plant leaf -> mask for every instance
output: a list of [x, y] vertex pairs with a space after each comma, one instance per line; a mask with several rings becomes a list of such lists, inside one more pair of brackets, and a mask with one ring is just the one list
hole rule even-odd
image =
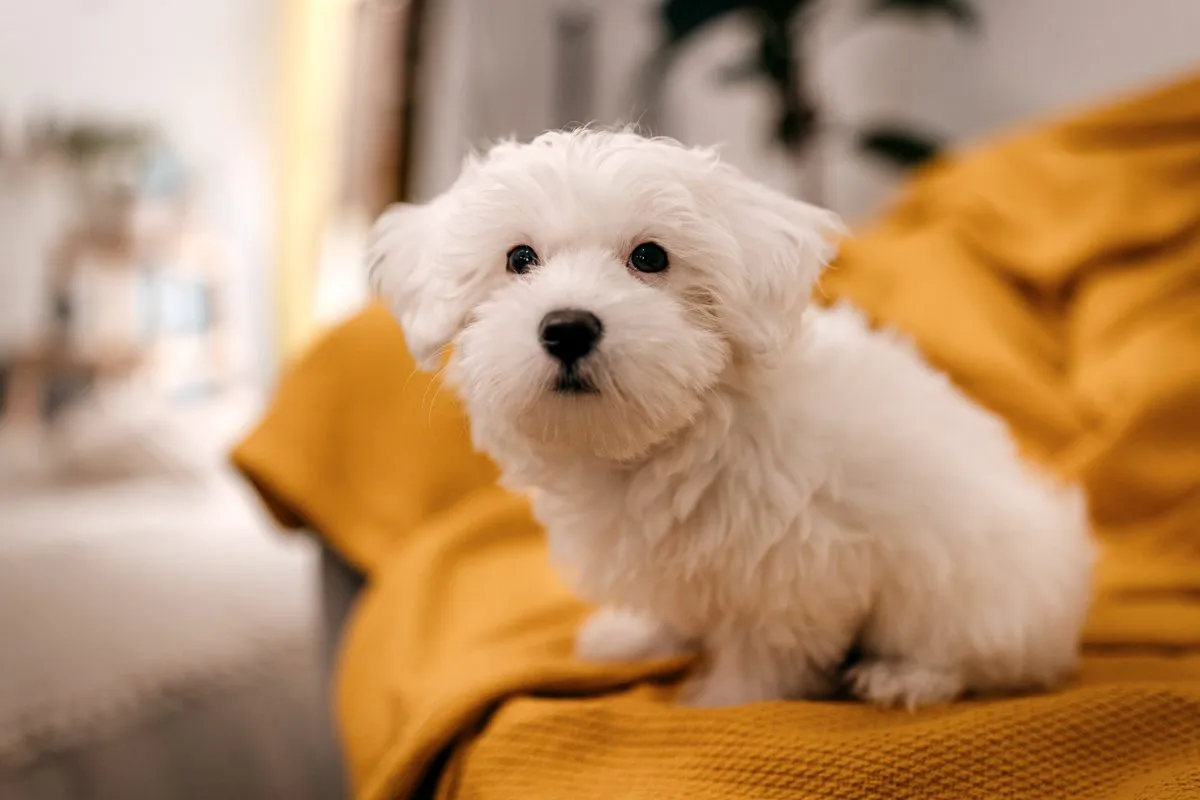
[[689, 38], [695, 33], [715, 21], [750, 4], [743, 0], [666, 0], [660, 4], [659, 12], [668, 44], [677, 44]]
[[888, 126], [880, 126], [859, 133], [858, 148], [865, 153], [902, 169], [911, 169], [922, 165], [936, 157], [941, 151], [940, 143], [933, 138], [921, 133]]
[[679, 44], [711, 23], [735, 12], [751, 13], [761, 20], [785, 23], [816, 0], [664, 0], [659, 5], [659, 15], [669, 44]]
[[686, 41], [709, 24], [734, 13], [742, 13], [756, 31], [757, 47], [743, 58], [719, 71], [718, 78], [727, 84], [764, 78], [771, 87], [779, 111], [772, 137], [791, 152], [800, 152], [810, 139], [818, 123], [818, 117], [801, 78], [804, 65], [793, 35], [797, 18], [816, 0], [663, 0], [659, 6], [664, 35], [663, 41], [644, 71], [642, 95], [647, 106], [657, 101], [663, 76]]
[[791, 153], [802, 153], [816, 132], [819, 124], [818, 114], [815, 109], [802, 102], [786, 103], [776, 121], [775, 139]]
[[975, 29], [979, 27], [979, 15], [974, 6], [967, 0], [871, 0], [869, 10], [876, 13], [899, 13], [922, 16], [942, 16], [964, 28]]

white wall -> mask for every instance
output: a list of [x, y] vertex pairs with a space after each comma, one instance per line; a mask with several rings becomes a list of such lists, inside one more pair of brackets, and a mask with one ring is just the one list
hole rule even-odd
[[[1200, 68], [1200, 1], [1182, 0], [973, 0], [982, 16], [982, 29], [975, 35], [927, 26], [916, 28], [878, 21], [859, 26], [840, 49], [826, 54], [824, 77], [831, 95], [842, 99], [842, 113], [855, 121], [882, 112], [905, 115], [947, 134], [952, 142], [968, 143], [995, 133], [1107, 101]], [[844, 160], [839, 171], [840, 192], [836, 200], [850, 214], [871, 212], [894, 180], [882, 171]], [[907, 61], [916, 58], [919, 69], [908, 70]]]
[[[264, 283], [270, 264], [273, 219], [271, 157], [275, 139], [277, 57], [280, 34], [280, 0], [0, 0], [0, 125], [11, 130], [26, 119], [51, 113], [69, 118], [84, 115], [143, 120], [158, 125], [202, 177], [205, 207], [233, 243], [247, 272], [248, 291], [256, 298], [265, 298]], [[269, 330], [269, 315], [261, 315], [260, 342]]]
[[1186, 0], [979, 0], [984, 13], [985, 36], [974, 51], [979, 57], [974, 75], [979, 92], [986, 100], [975, 112], [978, 129], [1058, 112], [1063, 108], [1101, 100], [1112, 93], [1135, 90], [1146, 83], [1166, 79], [1177, 73], [1200, 69], [1200, 2]]

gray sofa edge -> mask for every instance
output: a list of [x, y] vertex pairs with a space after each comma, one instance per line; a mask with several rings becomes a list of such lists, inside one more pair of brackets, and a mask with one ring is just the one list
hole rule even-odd
[[320, 548], [319, 568], [320, 572], [320, 586], [321, 626], [320, 635], [325, 688], [332, 708], [333, 683], [341, 635], [354, 604], [365, 583], [365, 578], [324, 543], [320, 536], [314, 536]]
[[[327, 714], [339, 747], [339, 758], [345, 759], [341, 749], [335, 710], [335, 677], [340, 641], [347, 621], [355, 602], [365, 583], [365, 578], [326, 545], [320, 536], [313, 536], [320, 548], [319, 563], [319, 597], [320, 611], [318, 636], [321, 661], [321, 686]], [[342, 795], [347, 798], [351, 797], [350, 786], [343, 759], [342, 766]]]

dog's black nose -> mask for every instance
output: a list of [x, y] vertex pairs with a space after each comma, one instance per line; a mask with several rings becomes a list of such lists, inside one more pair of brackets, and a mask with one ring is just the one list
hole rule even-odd
[[570, 366], [583, 358], [592, 351], [601, 338], [603, 331], [603, 327], [598, 317], [591, 312], [573, 309], [566, 309], [553, 311], [545, 315], [540, 324], [539, 333], [540, 342], [545, 351], [565, 366]]

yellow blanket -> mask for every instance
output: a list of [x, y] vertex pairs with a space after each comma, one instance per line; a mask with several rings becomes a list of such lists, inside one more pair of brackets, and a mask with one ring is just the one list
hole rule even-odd
[[284, 524], [311, 526], [370, 577], [344, 642], [338, 684], [340, 727], [356, 794], [364, 800], [408, 797], [426, 790], [446, 798], [976, 798], [1200, 798], [1200, 82], [1199, 77], [1122, 104], [1021, 135], [936, 167], [918, 178], [882, 224], [851, 241], [822, 285], [826, 297], [852, 297], [878, 321], [910, 332], [927, 355], [979, 400], [1007, 417], [1028, 453], [1086, 484], [1105, 555], [1082, 675], [1056, 694], [957, 705], [911, 714], [848, 703], [789, 702], [702, 712], [668, 702], [680, 662], [603, 669], [574, 662], [569, 654], [572, 633], [585, 610], [569, 597], [547, 566], [541, 537], [523, 502], [493, 487], [493, 466], [470, 450], [464, 419], [452, 398], [428, 376], [414, 372], [398, 329], [382, 309], [371, 308], [327, 337], [285, 376], [271, 411], [236, 452], [236, 461]]

